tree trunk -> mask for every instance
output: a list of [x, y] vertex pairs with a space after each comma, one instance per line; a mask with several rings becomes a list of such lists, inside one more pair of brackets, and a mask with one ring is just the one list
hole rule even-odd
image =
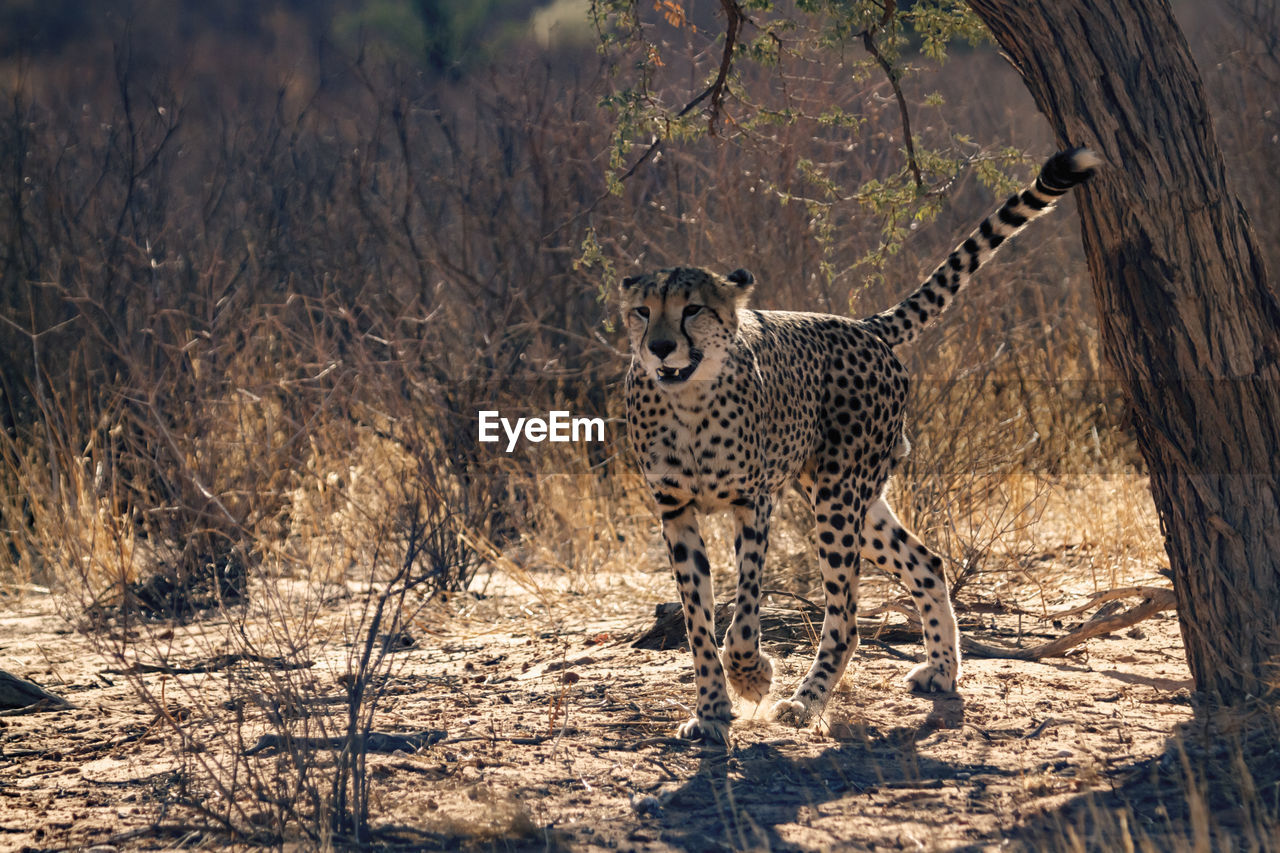
[[969, 0], [1008, 55], [1062, 143], [1092, 146], [1107, 162], [1080, 196], [1083, 238], [1099, 311], [1102, 346], [1132, 401], [1137, 438], [1145, 458], [1173, 572], [1183, 639], [1196, 687], [1212, 699], [1234, 704], [1255, 697], [1280, 702], [1280, 304], [1270, 283], [1247, 215], [1230, 189], [1199, 76], [1166, 0]]

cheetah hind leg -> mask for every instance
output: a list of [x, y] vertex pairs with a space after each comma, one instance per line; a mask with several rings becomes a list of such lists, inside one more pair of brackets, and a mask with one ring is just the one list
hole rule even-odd
[[815, 512], [820, 521], [815, 527], [819, 564], [822, 568], [826, 605], [816, 657], [811, 667], [790, 698], [774, 704], [772, 715], [777, 721], [801, 727], [816, 719], [819, 730], [827, 727], [822, 714], [858, 645], [856, 616], [860, 568], [857, 531], [846, 519], [861, 514], [861, 507], [856, 501], [848, 510], [826, 489], [814, 499]]
[[911, 595], [921, 617], [927, 659], [909, 672], [903, 681], [907, 689], [928, 692], [949, 692], [955, 690], [960, 678], [960, 650], [958, 629], [941, 567], [941, 558], [924, 546], [916, 536], [902, 525], [882, 497], [869, 507], [863, 535], [862, 557], [892, 573]]

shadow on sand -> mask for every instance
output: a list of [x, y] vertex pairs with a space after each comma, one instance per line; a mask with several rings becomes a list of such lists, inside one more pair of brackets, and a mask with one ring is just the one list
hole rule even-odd
[[[1110, 790], [1087, 792], [1009, 827], [1003, 837], [990, 837], [955, 849], [962, 851], [988, 850], [994, 845], [1013, 850], [1204, 850], [1217, 849], [1280, 850], [1280, 718], [1275, 711], [1201, 713], [1171, 734], [1162, 755], [1109, 769]], [[814, 757], [797, 760], [778, 747], [786, 742], [758, 743], [729, 752], [701, 747], [699, 771], [664, 797], [656, 828], [661, 845], [686, 850], [805, 850], [782, 835], [778, 828], [801, 821], [801, 812], [832, 801], [894, 789], [938, 789], [955, 780], [982, 776], [1010, 777], [1014, 771], [969, 757], [952, 762], [919, 755], [915, 745], [938, 729], [964, 726], [963, 698], [955, 695], [934, 698], [934, 708], [921, 725], [879, 730], [872, 727], [835, 726], [832, 746]], [[922, 828], [939, 827], [960, 817], [952, 810], [931, 813], [924, 805], [911, 818]], [[875, 839], [848, 837], [839, 844], [844, 849], [873, 849]]]
[[1111, 775], [1113, 787], [1108, 791], [1091, 791], [1021, 823], [1014, 836], [1017, 846], [1028, 850], [1252, 850], [1280, 850], [1280, 713], [1277, 709], [1217, 710], [1200, 706], [1194, 718], [1172, 732], [1161, 755], [1123, 767]]

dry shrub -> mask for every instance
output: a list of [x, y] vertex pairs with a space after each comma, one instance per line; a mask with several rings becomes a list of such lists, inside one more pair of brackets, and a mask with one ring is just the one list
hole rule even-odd
[[[2, 177], [10, 194], [0, 237], [18, 262], [5, 266], [2, 459], [6, 575], [67, 592], [68, 611], [169, 731], [176, 761], [171, 800], [217, 832], [259, 841], [369, 839], [371, 784], [362, 748], [395, 670], [394, 651], [421, 634], [424, 606], [466, 589], [482, 557], [496, 558], [533, 534], [586, 543], [584, 519], [563, 513], [525, 519], [532, 501], [565, 506], [576, 487], [600, 492], [591, 519], [605, 518], [616, 447], [558, 459], [488, 453], [476, 443], [476, 412], [484, 408], [606, 412], [600, 365], [616, 371], [615, 352], [599, 335], [599, 287], [572, 264], [586, 224], [567, 230], [558, 197], [580, 197], [603, 182], [591, 163], [590, 97], [566, 104], [551, 87], [494, 86], [479, 104], [381, 68], [307, 69], [277, 93], [191, 85], [125, 46], [104, 59], [116, 72], [105, 78], [58, 72], [18, 81], [8, 93]], [[539, 539], [533, 549], [582, 577], [623, 545], [616, 533], [564, 554]], [[343, 749], [292, 748], [306, 738], [337, 738]], [[265, 734], [281, 745], [275, 752], [245, 752]]]

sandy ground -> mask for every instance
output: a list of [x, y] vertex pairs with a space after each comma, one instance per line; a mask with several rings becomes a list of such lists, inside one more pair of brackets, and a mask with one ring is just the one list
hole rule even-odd
[[[493, 594], [448, 620], [422, 614], [415, 622], [413, 646], [393, 653], [394, 669], [375, 728], [388, 732], [444, 731], [444, 740], [418, 751], [369, 756], [372, 811], [382, 845], [421, 848], [687, 850], [750, 849], [1000, 849], [1011, 840], [1036, 849], [1036, 835], [1068, 839], [1095, 796], [1102, 801], [1168, 758], [1169, 735], [1192, 716], [1188, 675], [1173, 613], [1159, 614], [1126, 633], [1090, 640], [1067, 658], [1040, 663], [968, 658], [959, 695], [913, 696], [897, 685], [920, 648], [919, 640], [886, 647], [864, 643], [827, 712], [827, 733], [768, 722], [764, 706], [741, 705], [727, 751], [671, 739], [693, 696], [692, 672], [687, 651], [637, 651], [629, 642], [651, 622], [651, 603], [624, 601], [594, 621], [548, 617]], [[198, 772], [231, 744], [247, 746], [258, 729], [226, 699], [237, 676], [249, 683], [271, 667], [245, 661], [213, 673], [128, 675], [61, 619], [50, 596], [29, 595], [8, 602], [0, 617], [0, 667], [62, 694], [76, 709], [0, 718], [0, 850], [225, 847], [228, 840], [182, 806], [181, 776]], [[350, 624], [350, 601], [337, 600], [316, 618], [336, 630], [313, 649], [312, 690], [338, 698], [350, 649], [339, 626]], [[219, 620], [185, 626], [145, 626], [138, 648], [161, 648], [172, 666], [211, 659]], [[1062, 628], [1012, 613], [961, 613], [962, 630], [987, 642], [1007, 641], [1021, 627], [1025, 644], [1062, 634]], [[777, 662], [774, 697], [792, 688], [810, 663], [811, 646], [766, 646]], [[1164, 820], [1159, 802], [1133, 803], [1155, 834]], [[158, 711], [160, 704], [191, 733], [184, 746]], [[266, 753], [246, 760], [265, 770], [282, 758]], [[131, 683], [143, 684], [159, 699], [141, 704]], [[317, 758], [321, 779], [333, 762]]]

